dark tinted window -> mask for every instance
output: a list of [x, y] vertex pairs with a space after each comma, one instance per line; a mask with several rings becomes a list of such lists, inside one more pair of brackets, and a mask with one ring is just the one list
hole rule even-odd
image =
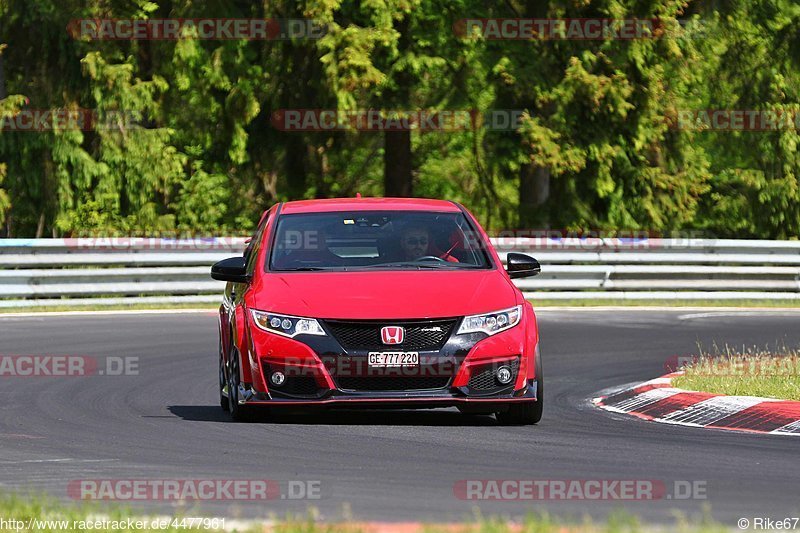
[[294, 270], [421, 269], [452, 269], [491, 268], [491, 263], [478, 234], [461, 213], [438, 213], [377, 211], [373, 212], [343, 212], [282, 215], [278, 220], [275, 246], [270, 255], [269, 268], [273, 270]]
[[251, 276], [254, 273], [255, 265], [260, 249], [264, 234], [265, 229], [272, 217], [272, 212], [263, 218], [247, 246], [243, 254], [246, 261], [247, 271]]

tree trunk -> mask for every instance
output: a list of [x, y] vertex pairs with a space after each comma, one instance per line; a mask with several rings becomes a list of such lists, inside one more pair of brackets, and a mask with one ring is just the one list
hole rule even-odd
[[328, 154], [328, 150], [326, 145], [322, 145], [318, 148], [317, 152], [319, 160], [319, 172], [317, 173], [315, 198], [327, 198], [331, 196], [330, 185], [331, 181], [329, 176], [330, 172], [330, 164]]
[[44, 232], [45, 218], [45, 214], [43, 210], [40, 214], [40, 215], [35, 236], [36, 239], [42, 238], [43, 232]]
[[519, 198], [519, 227], [527, 229], [545, 229], [549, 224], [548, 212], [543, 207], [549, 197], [551, 172], [549, 168], [531, 163], [522, 167], [520, 171]]
[[4, 68], [2, 52], [0, 50], [0, 99], [4, 99], [6, 96], [5, 77], [4, 72]]
[[385, 131], [384, 136], [384, 189], [386, 197], [411, 197], [413, 192], [412, 181], [412, 168], [411, 133], [409, 129], [400, 131]]
[[305, 146], [304, 140], [296, 134], [289, 133], [286, 147], [285, 174], [287, 176], [288, 194], [290, 199], [300, 199], [304, 197], [306, 191]]
[[[384, 131], [384, 196], [403, 197], [409, 197], [413, 194], [411, 130]], [[407, 68], [397, 71], [394, 75], [395, 87], [386, 93], [383, 105], [388, 105], [389, 109], [406, 110], [411, 109], [411, 95], [414, 84], [414, 78]], [[411, 38], [410, 23], [410, 17], [407, 13], [403, 18], [394, 22], [394, 27], [399, 34], [398, 45], [399, 57], [407, 57], [413, 48], [415, 41]]]

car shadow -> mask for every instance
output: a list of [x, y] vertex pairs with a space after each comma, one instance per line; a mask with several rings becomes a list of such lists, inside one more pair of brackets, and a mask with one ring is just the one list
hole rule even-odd
[[216, 422], [222, 422], [231, 421], [230, 416], [217, 405], [210, 406], [208, 405], [177, 405], [168, 407], [169, 412], [178, 417], [184, 420], [189, 421]]
[[[395, 410], [391, 409], [381, 410], [375, 409], [353, 410], [338, 409], [334, 410], [288, 411], [278, 413], [262, 414], [256, 413], [252, 420], [254, 423], [288, 425], [371, 425], [422, 426], [498, 426], [496, 419], [491, 415], [464, 414], [454, 409], [416, 410]], [[209, 406], [189, 405], [168, 406], [168, 410], [174, 415], [186, 421], [215, 422], [231, 422], [230, 416], [217, 405]]]

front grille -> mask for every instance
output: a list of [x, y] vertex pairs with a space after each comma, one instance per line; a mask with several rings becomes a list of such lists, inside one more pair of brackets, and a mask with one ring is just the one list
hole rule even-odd
[[344, 390], [365, 391], [403, 391], [426, 390], [445, 389], [448, 385], [450, 380], [449, 376], [400, 377], [390, 376], [349, 376], [336, 378], [339, 388]]
[[[386, 350], [390, 349], [394, 351], [439, 351], [450, 336], [456, 321], [452, 319], [447, 320], [382, 322], [354, 321], [329, 321], [325, 322], [333, 335], [345, 350]], [[404, 343], [395, 345], [385, 345], [381, 339], [381, 328], [385, 326], [400, 326], [405, 328]]]
[[[519, 360], [515, 358], [512, 362], [508, 362], [488, 364], [477, 369], [471, 376], [468, 384], [469, 390], [482, 391], [501, 390], [513, 385], [516, 380], [519, 367]], [[500, 366], [509, 366], [513, 377], [511, 382], [507, 385], [502, 385], [497, 382], [495, 378], [495, 373]]]

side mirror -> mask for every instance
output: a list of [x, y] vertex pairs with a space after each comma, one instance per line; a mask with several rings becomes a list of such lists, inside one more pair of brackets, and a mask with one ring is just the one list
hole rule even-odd
[[244, 257], [238, 256], [219, 261], [211, 267], [211, 277], [216, 280], [238, 283], [247, 283], [251, 280], [246, 271], [246, 261]]
[[541, 271], [541, 267], [539, 263], [536, 259], [525, 254], [511, 252], [507, 254], [507, 265], [506, 269], [511, 279], [527, 277], [538, 275]]

